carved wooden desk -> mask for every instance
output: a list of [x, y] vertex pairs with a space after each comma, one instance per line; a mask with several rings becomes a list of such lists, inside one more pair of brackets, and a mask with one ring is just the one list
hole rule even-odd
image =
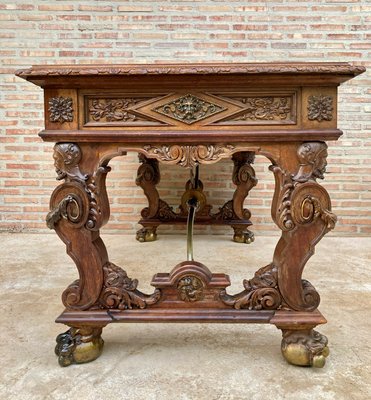
[[[336, 221], [327, 191], [317, 183], [317, 179], [323, 179], [326, 165], [327, 149], [326, 141], [338, 139], [342, 132], [337, 129], [337, 86], [362, 72], [365, 68], [345, 63], [275, 64], [142, 65], [86, 66], [38, 66], [20, 71], [16, 74], [45, 89], [45, 130], [40, 133], [43, 140], [55, 142], [54, 155], [57, 178], [63, 182], [52, 193], [47, 223], [62, 239], [79, 272], [79, 278], [64, 291], [62, 298], [65, 310], [56, 320], [72, 328], [57, 337], [56, 353], [62, 366], [94, 360], [103, 351], [102, 328], [113, 322], [203, 322], [270, 323], [283, 331], [282, 354], [292, 364], [322, 367], [328, 354], [327, 338], [312, 328], [326, 321], [317, 309], [321, 298], [312, 284], [302, 278], [303, 269], [320, 239], [334, 227]], [[151, 200], [145, 214], [147, 220], [155, 216], [162, 204], [155, 187], [159, 162], [190, 168], [198, 164], [213, 163], [225, 158], [232, 158], [235, 164], [234, 179], [237, 189], [225, 212], [236, 222], [250, 219], [249, 211], [243, 209], [243, 199], [257, 181], [251, 164], [255, 154], [265, 155], [270, 161], [275, 181], [275, 189], [272, 205], [272, 219], [283, 232], [270, 264], [259, 269], [252, 278], [243, 281], [243, 290], [237, 294], [228, 293], [229, 277], [222, 273], [213, 273], [199, 262], [190, 260], [181, 262], [169, 273], [157, 273], [153, 279], [154, 293], [145, 295], [137, 289], [137, 281], [128, 277], [124, 270], [110, 262], [99, 230], [109, 219], [109, 205], [105, 184], [109, 161], [116, 156], [124, 155], [129, 151], [139, 152], [142, 164], [137, 181]], [[154, 226], [149, 224], [143, 235], [150, 235]], [[246, 234], [244, 225], [240, 234]]]

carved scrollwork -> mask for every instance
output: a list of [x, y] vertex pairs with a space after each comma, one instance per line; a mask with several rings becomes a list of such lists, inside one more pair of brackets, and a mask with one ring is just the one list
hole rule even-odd
[[336, 216], [330, 212], [330, 200], [326, 190], [316, 183], [316, 178], [323, 179], [326, 169], [327, 145], [322, 142], [307, 142], [299, 146], [297, 153], [298, 159], [300, 163], [298, 171], [295, 175], [292, 175], [278, 166], [274, 165], [270, 166], [270, 170], [274, 173], [276, 182], [275, 205], [275, 209], [272, 210], [272, 214], [277, 224], [283, 231], [292, 230], [296, 224], [304, 224], [312, 222], [319, 217], [325, 221], [329, 229], [333, 229], [336, 221]]
[[291, 213], [292, 219], [295, 224], [304, 225], [312, 222], [318, 218], [321, 218], [326, 224], [327, 231], [333, 229], [337, 220], [337, 216], [330, 211], [331, 205], [329, 196], [326, 190], [321, 186], [314, 182], [307, 182], [296, 186], [291, 195], [291, 206], [292, 210]]
[[131, 112], [130, 112], [129, 108], [141, 102], [150, 99], [148, 98], [116, 98], [106, 99], [94, 98], [89, 100], [88, 106], [89, 108], [89, 116], [95, 121], [100, 121], [113, 122], [117, 121], [130, 122], [134, 122], [138, 120], [147, 120], [143, 118]]
[[236, 146], [230, 145], [197, 145], [193, 146], [183, 145], [171, 145], [157, 146], [147, 145], [142, 148], [149, 157], [154, 157], [165, 163], [178, 164], [182, 166], [182, 167], [191, 168], [198, 164], [206, 164], [215, 162], [222, 158], [226, 158], [232, 154]]
[[68, 221], [73, 228], [79, 228], [87, 221], [89, 210], [89, 198], [84, 185], [77, 181], [69, 181], [71, 182], [66, 182], [55, 189], [51, 197], [50, 206], [51, 211], [48, 213], [46, 218], [47, 226], [51, 229], [55, 229], [56, 225], [62, 220]]
[[278, 274], [277, 267], [272, 263], [257, 271], [251, 280], [244, 280], [243, 283], [245, 290], [238, 294], [232, 295], [227, 294], [226, 291], [222, 291], [220, 297], [224, 303], [237, 309], [243, 309], [258, 310], [265, 309], [269, 310], [278, 309], [283, 305], [282, 298], [278, 288]]
[[81, 293], [80, 280], [76, 280], [68, 286], [64, 291], [62, 294], [62, 301], [65, 306], [66, 307], [72, 309], [78, 304], [79, 304], [81, 297]]
[[124, 270], [109, 261], [103, 266], [104, 276], [104, 285], [99, 300], [99, 307], [105, 309], [119, 309], [121, 310], [137, 308], [143, 309], [150, 305], [154, 304], [159, 301], [161, 294], [160, 290], [156, 289], [154, 293], [150, 295], [143, 294], [137, 289], [138, 281], [129, 278]]
[[323, 121], [331, 121], [333, 117], [332, 113], [333, 109], [333, 96], [326, 96], [322, 94], [317, 95], [313, 95], [309, 96], [308, 101], [308, 108], [307, 106], [308, 114], [308, 120], [316, 120], [320, 122]]
[[204, 295], [203, 293], [204, 289], [204, 286], [201, 279], [195, 276], [191, 275], [187, 275], [182, 277], [179, 281], [177, 285], [178, 295], [181, 300], [187, 302], [193, 302], [202, 300]]
[[65, 97], [59, 96], [61, 97], [54, 97], [50, 98], [48, 103], [49, 105], [48, 112], [49, 110], [49, 118], [50, 122], [57, 122], [61, 123], [68, 122], [73, 122], [73, 101], [71, 97]]

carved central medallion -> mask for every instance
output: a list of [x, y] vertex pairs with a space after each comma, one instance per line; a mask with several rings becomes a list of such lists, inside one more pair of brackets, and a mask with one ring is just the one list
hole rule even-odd
[[156, 112], [185, 123], [192, 124], [218, 113], [226, 110], [226, 108], [210, 102], [188, 93], [187, 95], [174, 99], [153, 109]]
[[204, 295], [203, 290], [204, 290], [204, 286], [201, 279], [195, 276], [191, 275], [187, 275], [180, 279], [177, 286], [179, 298], [183, 301], [190, 302], [195, 302], [203, 299]]

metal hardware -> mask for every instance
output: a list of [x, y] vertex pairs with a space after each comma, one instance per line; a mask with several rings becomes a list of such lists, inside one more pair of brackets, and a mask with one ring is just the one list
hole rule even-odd
[[[194, 196], [188, 199], [187, 204], [188, 209], [187, 228], [187, 261], [194, 261], [193, 254], [193, 230], [194, 224], [195, 214], [198, 209], [200, 204], [198, 198]], [[193, 191], [199, 187], [199, 165], [196, 165], [193, 172], [191, 169], [191, 179], [190, 177], [191, 184]]]

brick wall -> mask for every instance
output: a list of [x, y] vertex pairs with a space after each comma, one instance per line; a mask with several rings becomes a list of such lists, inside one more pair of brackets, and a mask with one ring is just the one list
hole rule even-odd
[[[56, 184], [52, 158], [52, 143], [42, 143], [36, 133], [43, 128], [42, 93], [40, 89], [13, 76], [15, 69], [35, 64], [72, 63], [196, 62], [207, 61], [242, 62], [259, 61], [354, 61], [370, 68], [371, 28], [371, 5], [364, 1], [298, 1], [208, 1], [194, 0], [172, 1], [86, 1], [0, 0], [1, 83], [0, 122], [0, 229], [7, 231], [45, 231], [44, 219], [48, 209], [48, 199]], [[334, 210], [340, 218], [334, 235], [371, 234], [371, 156], [370, 121], [371, 103], [370, 74], [366, 73], [342, 86], [339, 95], [339, 127], [344, 130], [344, 135], [338, 143], [330, 143], [328, 174], [324, 185], [332, 196]], [[113, 161], [108, 183], [112, 206], [111, 220], [105, 228], [106, 232], [134, 232], [141, 208], [145, 205], [145, 198], [134, 182], [137, 165], [136, 155], [132, 154], [122, 159]], [[250, 195], [248, 205], [253, 214], [254, 230], [270, 234], [276, 230], [270, 219], [269, 209], [273, 188], [273, 180], [268, 170], [268, 161], [259, 157], [255, 165], [260, 182]], [[232, 196], [234, 185], [218, 178], [231, 176], [231, 162], [223, 161], [211, 167], [201, 168], [201, 175], [212, 204], [220, 205]], [[187, 176], [187, 170], [163, 167], [163, 179], [160, 185], [161, 195], [173, 205], [177, 205]], [[216, 228], [205, 228], [209, 232], [221, 232]]]

